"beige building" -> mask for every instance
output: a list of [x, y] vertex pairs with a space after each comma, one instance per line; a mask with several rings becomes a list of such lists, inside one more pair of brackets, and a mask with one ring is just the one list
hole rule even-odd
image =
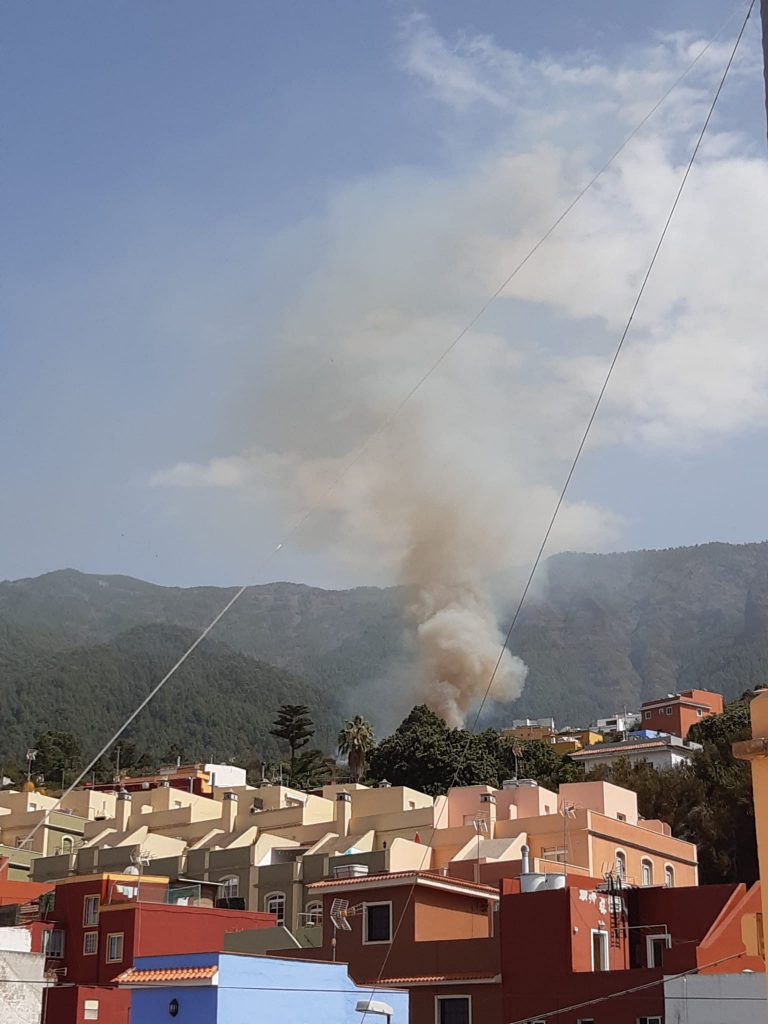
[[[77, 817], [79, 835], [72, 849], [51, 838], [35, 857], [31, 874], [36, 881], [50, 881], [76, 874], [123, 871], [133, 863], [152, 873], [217, 884], [220, 899], [249, 910], [275, 912], [279, 923], [311, 945], [322, 917], [322, 905], [309, 885], [320, 880], [372, 874], [430, 870], [465, 879], [490, 883], [519, 874], [523, 845], [528, 846], [535, 871], [596, 876], [619, 874], [632, 885], [691, 885], [697, 882], [696, 848], [672, 837], [666, 825], [639, 819], [635, 794], [604, 782], [563, 785], [559, 794], [522, 780], [497, 790], [486, 786], [463, 787], [436, 798], [404, 787], [336, 785], [308, 794], [282, 786], [239, 787], [207, 797], [163, 786], [146, 791], [76, 794], [70, 807], [89, 817]], [[43, 811], [27, 804], [26, 814], [32, 818]]]

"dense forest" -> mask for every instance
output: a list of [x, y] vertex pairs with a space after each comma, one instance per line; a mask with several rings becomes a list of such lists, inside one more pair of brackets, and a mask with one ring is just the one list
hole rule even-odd
[[[19, 760], [37, 735], [50, 729], [73, 734], [89, 760], [196, 637], [193, 632], [176, 626], [138, 626], [105, 643], [57, 650], [48, 636], [6, 625], [0, 627], [0, 675], [3, 695], [0, 704], [1, 757], [8, 763]], [[200, 647], [132, 725], [125, 736], [139, 749], [152, 752], [156, 758], [173, 747], [192, 760], [245, 760], [255, 755], [270, 760], [279, 756], [279, 744], [269, 731], [277, 708], [285, 701], [308, 704], [316, 722], [319, 746], [332, 749], [341, 714], [334, 698], [320, 683], [310, 687], [289, 672], [264, 663], [211, 640]]]

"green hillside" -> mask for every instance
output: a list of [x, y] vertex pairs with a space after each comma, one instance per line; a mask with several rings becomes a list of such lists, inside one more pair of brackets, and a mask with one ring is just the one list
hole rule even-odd
[[[526, 689], [514, 706], [491, 709], [489, 723], [527, 715], [554, 715], [558, 724], [580, 724], [662, 693], [691, 686], [713, 687], [731, 698], [768, 679], [768, 543], [733, 545], [715, 543], [696, 547], [606, 555], [564, 554], [551, 557], [543, 568], [537, 599], [526, 607], [511, 645], [530, 667]], [[371, 707], [371, 685], [400, 651], [405, 633], [402, 590], [366, 588], [335, 592], [285, 582], [250, 588], [162, 698], [137, 728], [166, 745], [187, 734], [219, 756], [259, 743], [267, 749], [272, 742], [264, 727], [281, 698], [310, 704], [331, 745], [340, 716], [358, 711], [378, 721], [386, 702], [386, 689]], [[65, 569], [32, 579], [0, 582], [0, 690], [4, 706], [0, 722], [14, 748], [27, 742], [30, 718], [66, 729], [73, 723], [96, 740], [172, 664], [187, 639], [213, 617], [234, 591], [209, 587], [185, 589], [158, 586], [127, 577], [91, 575]], [[510, 588], [506, 604], [512, 609], [516, 595]], [[172, 701], [184, 692], [183, 708]]]

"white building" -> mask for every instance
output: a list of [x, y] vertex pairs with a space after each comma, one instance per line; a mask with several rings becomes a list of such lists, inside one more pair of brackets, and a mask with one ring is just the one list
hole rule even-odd
[[623, 712], [607, 718], [599, 718], [595, 723], [596, 730], [600, 732], [613, 732], [626, 733], [635, 725], [641, 723], [641, 716], [639, 712]]
[[660, 733], [643, 732], [632, 734], [622, 742], [596, 744], [570, 755], [572, 760], [583, 763], [587, 770], [596, 765], [609, 765], [624, 757], [632, 766], [644, 760], [658, 770], [665, 770], [690, 761], [695, 752], [702, 749], [701, 745], [671, 735]]
[[41, 1019], [44, 991], [46, 985], [44, 973], [45, 959], [42, 953], [31, 953], [31, 934], [27, 929], [18, 927], [0, 927], [0, 1010], [0, 1020], [5, 1024], [37, 1024]]
[[746, 973], [734, 974], [692, 975], [681, 978], [664, 978], [665, 1024], [751, 1024], [768, 1019], [768, 1005], [766, 1001], [765, 976], [761, 973]]

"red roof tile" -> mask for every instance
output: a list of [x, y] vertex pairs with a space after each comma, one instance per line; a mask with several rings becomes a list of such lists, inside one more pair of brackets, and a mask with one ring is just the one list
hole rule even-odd
[[170, 982], [211, 979], [216, 975], [219, 967], [215, 966], [189, 968], [141, 969], [132, 968], [122, 973], [115, 979], [118, 984], [150, 984]]
[[476, 981], [491, 981], [499, 977], [498, 972], [479, 972], [473, 973], [430, 975], [419, 975], [385, 978], [357, 983], [361, 987], [365, 987], [381, 985], [392, 985], [429, 984]]

